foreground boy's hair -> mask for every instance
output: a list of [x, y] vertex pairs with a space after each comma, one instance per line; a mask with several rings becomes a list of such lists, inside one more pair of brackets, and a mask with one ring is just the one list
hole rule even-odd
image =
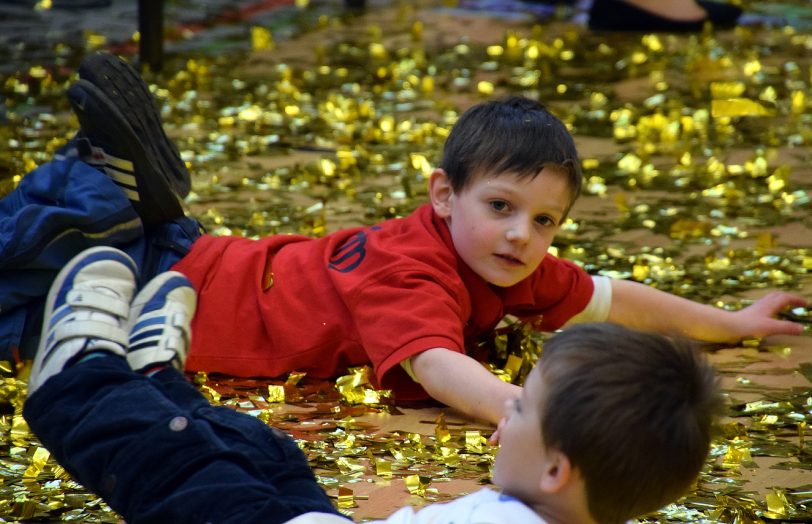
[[541, 104], [523, 97], [510, 97], [503, 100], [487, 102], [474, 106], [465, 112], [455, 124], [444, 146], [442, 162], [440, 166], [448, 176], [455, 192], [460, 193], [474, 177], [485, 174], [513, 173], [523, 177], [536, 177], [544, 167], [554, 166], [561, 167], [566, 171], [571, 192], [570, 205], [579, 196], [582, 183], [582, 174], [575, 144], [565, 125]]
[[657, 509], [681, 496], [695, 480], [707, 457], [711, 439], [713, 418], [720, 412], [722, 403], [715, 370], [690, 342], [630, 330], [612, 323], [576, 325], [544, 343], [541, 371], [547, 392], [540, 405], [544, 446], [560, 450], [584, 476], [589, 511], [601, 523], [619, 523]]

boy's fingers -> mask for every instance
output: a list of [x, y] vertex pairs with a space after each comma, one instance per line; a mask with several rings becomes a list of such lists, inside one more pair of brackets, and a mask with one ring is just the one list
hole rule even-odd
[[773, 312], [773, 314], [777, 313], [786, 307], [797, 307], [807, 305], [807, 301], [801, 295], [779, 292], [770, 294], [757, 301], [756, 303]]
[[505, 418], [503, 417], [498, 424], [497, 428], [488, 440], [488, 445], [495, 445], [499, 444], [500, 436], [500, 431], [503, 426], [505, 422]]
[[804, 327], [800, 324], [790, 321], [784, 320], [776, 321], [774, 325], [776, 329], [773, 329], [771, 334], [798, 335], [803, 334]]

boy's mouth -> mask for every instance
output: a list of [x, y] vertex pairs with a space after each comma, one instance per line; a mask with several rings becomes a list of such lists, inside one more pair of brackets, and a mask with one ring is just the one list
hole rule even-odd
[[510, 255], [504, 254], [498, 254], [498, 253], [494, 255], [500, 260], [512, 266], [522, 266], [525, 264], [521, 260]]

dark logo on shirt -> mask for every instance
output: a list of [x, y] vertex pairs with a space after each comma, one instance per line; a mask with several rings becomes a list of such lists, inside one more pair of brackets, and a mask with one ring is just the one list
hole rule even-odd
[[[366, 256], [366, 244], [368, 236], [366, 231], [359, 231], [349, 238], [331, 255], [328, 268], [342, 273], [346, 273], [350, 272], [359, 266]], [[375, 226], [371, 230], [377, 230], [381, 227]]]

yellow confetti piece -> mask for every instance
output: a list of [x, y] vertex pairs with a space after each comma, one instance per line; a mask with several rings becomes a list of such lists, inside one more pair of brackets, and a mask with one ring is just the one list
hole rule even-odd
[[275, 46], [271, 32], [266, 28], [257, 26], [253, 26], [251, 29], [251, 46], [254, 51], [265, 50], [272, 50]]
[[431, 482], [431, 478], [426, 476], [414, 475], [409, 475], [403, 479], [410, 494], [421, 496], [424, 496]]
[[711, 98], [716, 99], [731, 99], [740, 97], [745, 91], [746, 87], [743, 82], [712, 82], [710, 85]]
[[777, 515], [784, 516], [788, 514], [788, 509], [789, 504], [785, 495], [784, 492], [778, 489], [772, 489], [774, 490], [766, 495], [766, 500], [769, 513], [770, 512]]
[[493, 83], [488, 81], [480, 81], [477, 85], [477, 90], [480, 94], [486, 96], [490, 96], [494, 94], [495, 88]]
[[389, 461], [382, 459], [375, 460], [376, 475], [386, 478], [390, 478], [393, 476], [391, 463]]
[[445, 418], [445, 414], [441, 412], [437, 417], [435, 424], [435, 437], [438, 443], [445, 443], [449, 441], [451, 437], [450, 433], [447, 426]]
[[754, 100], [742, 98], [732, 98], [734, 99], [716, 100], [711, 100], [711, 113], [714, 118], [727, 117], [764, 116], [773, 116], [774, 110], [765, 107]]
[[285, 403], [285, 390], [283, 385], [268, 385], [268, 394], [266, 400], [270, 403]]
[[484, 452], [487, 445], [487, 441], [478, 430], [470, 430], [465, 432], [465, 448], [468, 452], [480, 454]]
[[354, 494], [352, 489], [343, 486], [338, 488], [337, 504], [339, 508], [343, 509], [347, 509], [357, 507], [357, 505]]
[[23, 478], [32, 479], [36, 479], [45, 467], [47, 462], [50, 457], [50, 452], [46, 449], [42, 447], [37, 447], [31, 459], [30, 465], [23, 474]]
[[295, 386], [306, 376], [306, 372], [291, 372], [286, 380], [285, 385], [291, 385]]
[[508, 359], [505, 365], [505, 369], [508, 373], [512, 383], [518, 377], [519, 373], [524, 362], [524, 358], [518, 355], [512, 354], [508, 356]]
[[752, 458], [750, 448], [750, 442], [747, 440], [739, 439], [738, 437], [728, 442], [727, 450], [722, 460], [722, 467], [726, 469], [737, 469], [742, 466], [751, 466], [754, 464]]
[[207, 397], [214, 403], [216, 404], [220, 402], [221, 396], [216, 390], [207, 385], [204, 385], [200, 387], [202, 393]]

